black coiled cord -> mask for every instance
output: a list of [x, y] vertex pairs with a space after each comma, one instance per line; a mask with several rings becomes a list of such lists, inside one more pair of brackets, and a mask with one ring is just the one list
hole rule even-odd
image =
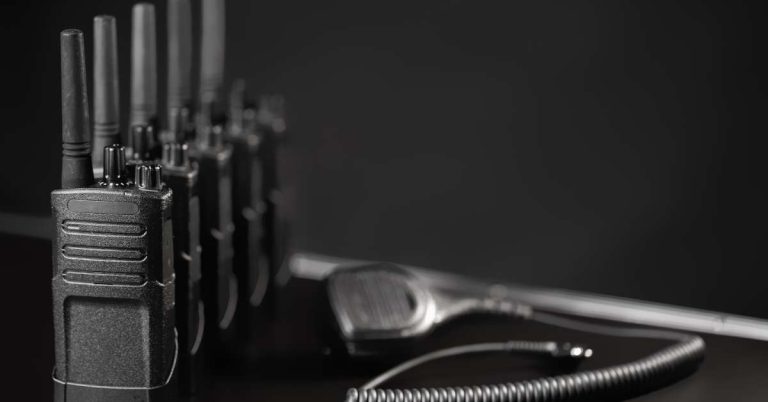
[[511, 383], [463, 387], [418, 388], [410, 389], [386, 389], [374, 388], [379, 384], [402, 372], [401, 366], [413, 367], [413, 362], [407, 362], [378, 377], [362, 387], [348, 390], [346, 402], [536, 402], [592, 400], [621, 400], [644, 394], [669, 384], [692, 373], [703, 359], [705, 350], [705, 343], [699, 336], [656, 330], [632, 328], [621, 328], [585, 323], [545, 313], [534, 313], [529, 319], [539, 322], [566, 328], [612, 336], [674, 340], [676, 343], [639, 360], [606, 368]]

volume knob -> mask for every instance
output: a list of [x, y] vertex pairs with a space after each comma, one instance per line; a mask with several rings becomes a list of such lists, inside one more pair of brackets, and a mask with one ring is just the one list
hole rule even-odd
[[190, 110], [185, 107], [174, 107], [169, 110], [168, 115], [168, 130], [167, 137], [165, 142], [186, 142], [189, 129], [190, 129]]
[[164, 166], [169, 167], [185, 167], [189, 165], [188, 145], [185, 143], [178, 143], [174, 142], [172, 143], [168, 143], [163, 146], [163, 150], [162, 161]]
[[217, 149], [221, 147], [223, 143], [223, 126], [218, 124], [204, 126], [203, 125], [199, 131], [199, 136], [198, 145], [200, 149]]
[[137, 187], [142, 190], [157, 191], [162, 189], [162, 166], [155, 164], [138, 164], [135, 168], [135, 182]]
[[139, 124], [131, 126], [132, 151], [131, 160], [146, 161], [155, 159], [155, 153], [156, 144], [154, 130], [151, 125]]
[[103, 155], [103, 184], [110, 186], [122, 186], [126, 185], [127, 181], [125, 169], [126, 165], [125, 156], [125, 148], [119, 144], [115, 144], [104, 147]]

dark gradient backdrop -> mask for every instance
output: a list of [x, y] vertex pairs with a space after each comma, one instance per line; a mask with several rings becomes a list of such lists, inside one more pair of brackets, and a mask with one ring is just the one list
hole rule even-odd
[[[253, 91], [281, 91], [288, 97], [291, 141], [287, 171], [293, 180], [286, 192], [293, 205], [295, 245], [320, 252], [400, 262], [525, 283], [572, 288], [766, 317], [766, 220], [762, 137], [766, 135], [766, 75], [763, 2], [601, 1], [440, 1], [228, 1], [228, 77], [246, 77]], [[59, 171], [60, 104], [58, 31], [72, 26], [85, 29], [90, 52], [93, 14], [108, 13], [118, 16], [124, 115], [128, 104], [130, 2], [86, 1], [2, 2], [2, 133], [0, 137], [0, 212], [39, 215], [48, 214], [50, 190], [57, 186]], [[159, 2], [159, 20], [165, 22], [164, 4]]]

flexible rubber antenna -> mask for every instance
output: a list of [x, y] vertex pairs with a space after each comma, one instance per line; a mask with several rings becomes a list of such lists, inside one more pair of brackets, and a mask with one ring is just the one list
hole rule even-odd
[[190, 106], [192, 97], [191, 92], [192, 45], [191, 5], [189, 0], [169, 0], [167, 12], [168, 36], [168, 109], [187, 107]]
[[214, 103], [219, 102], [223, 85], [225, 48], [225, 0], [202, 0], [202, 16], [201, 65], [200, 100], [202, 104]]
[[102, 166], [103, 150], [106, 146], [120, 143], [119, 123], [120, 119], [119, 110], [119, 84], [117, 46], [117, 34], [116, 19], [112, 16], [104, 15], [94, 17], [94, 61], [93, 65], [94, 77], [94, 90], [93, 145], [94, 149], [93, 156], [93, 166], [98, 167]]
[[142, 124], [152, 124], [157, 115], [157, 66], [155, 9], [154, 5], [147, 3], [139, 3], [133, 6], [132, 25], [132, 51], [131, 92], [131, 114], [130, 119], [131, 125]]
[[85, 54], [83, 32], [73, 29], [63, 30], [60, 36], [61, 46], [62, 111], [62, 189], [88, 187], [94, 183], [90, 143], [91, 132], [86, 77]]

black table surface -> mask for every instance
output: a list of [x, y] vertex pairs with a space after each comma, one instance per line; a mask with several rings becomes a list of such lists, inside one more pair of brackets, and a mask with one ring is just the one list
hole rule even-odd
[[[275, 318], [261, 318], [253, 320], [259, 335], [233, 358], [220, 362], [210, 381], [206, 383], [198, 401], [343, 401], [347, 388], [358, 386], [399, 360], [396, 356], [388, 361], [346, 359], [328, 351], [326, 339], [320, 335], [329, 318], [321, 312], [321, 288], [317, 283], [305, 280], [292, 280], [281, 291]], [[47, 401], [52, 399], [53, 336], [51, 314], [51, 246], [49, 241], [0, 235], [4, 284], [0, 297], [2, 304], [2, 328], [0, 332], [4, 353], [0, 380], [5, 393], [1, 400]], [[676, 384], [637, 398], [632, 401], [764, 401], [768, 396], [768, 342], [709, 335], [703, 335], [707, 345], [707, 357], [696, 373]], [[511, 340], [551, 340], [583, 343], [593, 348], [596, 354], [580, 368], [597, 368], [641, 357], [664, 345], [658, 341], [599, 336], [528, 322], [485, 317], [473, 317], [459, 320], [444, 326], [415, 347], [421, 351], [468, 343]], [[450, 359], [423, 366], [391, 382], [391, 386], [410, 387], [502, 383], [558, 373], [557, 367], [547, 362], [504, 355]]]

